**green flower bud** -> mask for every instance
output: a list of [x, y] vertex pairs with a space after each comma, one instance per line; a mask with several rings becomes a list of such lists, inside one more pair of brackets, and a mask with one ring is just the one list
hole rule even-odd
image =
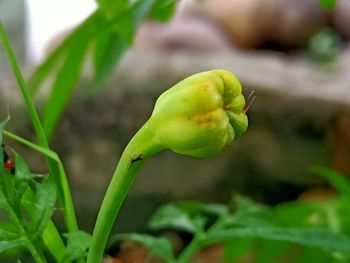
[[245, 104], [245, 100], [242, 94], [242, 88], [237, 78], [231, 72], [224, 70], [212, 70], [191, 76], [180, 82], [162, 94], [158, 99], [151, 117], [147, 123], [154, 129], [153, 139], [155, 144], [181, 154], [197, 157], [206, 157], [215, 155], [225, 150], [231, 143], [234, 139], [239, 137], [246, 131], [248, 124], [248, 120], [244, 108]]
[[215, 155], [225, 150], [232, 141], [246, 131], [248, 124], [248, 120], [246, 115], [245, 100], [242, 94], [242, 89], [238, 80], [231, 72], [223, 70], [214, 70], [194, 75], [182, 81], [161, 95], [158, 99], [151, 117], [130, 141], [122, 155], [107, 191], [97, 219], [93, 235], [93, 241], [90, 247], [87, 262], [90, 263], [101, 262], [104, 248], [116, 217], [123, 201], [144, 159], [151, 156], [164, 149], [169, 149], [177, 153], [197, 157], [206, 157]]

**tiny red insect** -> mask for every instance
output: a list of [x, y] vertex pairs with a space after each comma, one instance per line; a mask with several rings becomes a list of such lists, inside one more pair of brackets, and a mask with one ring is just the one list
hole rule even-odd
[[15, 166], [14, 164], [14, 160], [9, 158], [9, 159], [6, 160], [4, 164], [4, 168], [9, 170], [13, 170]]

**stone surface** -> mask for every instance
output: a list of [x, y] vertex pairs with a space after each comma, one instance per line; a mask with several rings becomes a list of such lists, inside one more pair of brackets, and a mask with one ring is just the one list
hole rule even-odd
[[[185, 77], [200, 71], [217, 68], [228, 69], [236, 73], [244, 87], [244, 93], [249, 94], [253, 88], [257, 92], [257, 97], [249, 112], [250, 127], [247, 133], [230, 147], [228, 151], [217, 157], [203, 160], [185, 157], [168, 152], [164, 152], [145, 162], [118, 219], [120, 231], [136, 231], [145, 227], [145, 221], [157, 206], [165, 202], [188, 199], [196, 199], [209, 202], [228, 202], [234, 193], [238, 192], [272, 204], [294, 198], [310, 185], [321, 183], [321, 179], [307, 172], [311, 165], [318, 164], [329, 165], [332, 160], [332, 142], [330, 132], [339, 114], [348, 114], [350, 105], [349, 76], [338, 68], [328, 71], [323, 71], [306, 61], [272, 53], [247, 53], [231, 52], [196, 56], [184, 53], [176, 53], [159, 56], [130, 51], [125, 56], [107, 88], [91, 96], [85, 92], [86, 86], [83, 82], [74, 96], [55, 133], [52, 143], [53, 147], [60, 153], [68, 171], [81, 224], [84, 229], [91, 230], [100, 203], [123, 148], [131, 137], [149, 116], [156, 98], [166, 89]], [[27, 137], [33, 137], [27, 117], [14, 98], [11, 108], [12, 118], [10, 128]], [[20, 151], [25, 153], [35, 170], [45, 171], [42, 160], [36, 155], [21, 146]]]

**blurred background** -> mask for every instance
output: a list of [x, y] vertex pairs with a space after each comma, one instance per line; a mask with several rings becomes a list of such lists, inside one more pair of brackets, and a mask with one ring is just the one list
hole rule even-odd
[[[127, 199], [118, 221], [118, 232], [144, 230], [150, 214], [161, 204], [181, 200], [228, 203], [234, 194], [239, 193], [261, 202], [273, 205], [290, 200], [328, 195], [327, 185], [320, 178], [310, 172], [310, 166], [317, 164], [327, 166], [345, 174], [350, 171], [350, 0], [338, 0], [335, 7], [328, 9], [315, 0], [184, 0], [170, 3], [165, 12], [161, 9], [138, 16], [141, 9], [125, 11], [127, 15], [109, 31], [100, 20], [93, 24], [85, 23], [96, 18], [97, 4], [91, 0], [58, 1], [32, 0], [0, 0], [0, 17], [6, 27], [23, 70], [34, 88], [41, 86], [35, 98], [47, 123], [56, 118], [57, 122], [48, 127], [53, 148], [61, 155], [69, 176], [81, 226], [85, 230], [91, 231], [100, 203], [123, 148], [131, 137], [147, 119], [159, 94], [187, 76], [201, 71], [219, 68], [232, 70], [241, 81], [246, 95], [255, 90], [256, 98], [249, 111], [250, 127], [245, 135], [234, 143], [224, 154], [207, 160], [185, 157], [166, 151], [146, 161]], [[28, 138], [34, 138], [31, 125], [22, 105], [14, 77], [1, 50], [0, 55], [0, 102], [2, 114], [7, 112], [8, 103], [11, 116], [10, 129]], [[47, 172], [41, 157], [18, 145], [17, 150], [25, 154], [34, 171]], [[48, 113], [53, 102], [62, 99], [62, 107], [53, 116]], [[54, 62], [38, 73], [38, 66], [54, 53]], [[119, 20], [111, 14], [107, 8], [103, 18], [110, 23]], [[70, 41], [61, 42], [72, 33]], [[65, 85], [57, 81], [59, 77], [65, 80]], [[85, 20], [84, 31], [80, 23]], [[64, 92], [69, 95], [61, 99]]]

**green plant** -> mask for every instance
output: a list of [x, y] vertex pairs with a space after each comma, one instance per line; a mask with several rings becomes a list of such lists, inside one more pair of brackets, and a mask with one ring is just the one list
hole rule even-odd
[[[1, 123], [1, 139], [3, 134], [40, 152], [46, 157], [50, 173], [37, 188], [36, 193], [32, 189], [32, 184], [37, 185], [36, 177], [32, 175], [21, 157], [17, 153], [15, 159], [15, 168], [8, 171], [3, 165], [0, 175], [3, 179], [1, 196], [2, 207], [11, 220], [15, 223], [18, 231], [12, 235], [4, 230], [5, 243], [3, 249], [24, 245], [31, 253], [36, 262], [47, 262], [41, 243], [43, 242], [54, 258], [59, 262], [84, 261], [85, 255], [88, 248], [87, 262], [100, 262], [108, 238], [113, 224], [119, 210], [138, 169], [145, 158], [149, 157], [160, 151], [167, 149], [186, 155], [198, 157], [206, 157], [215, 155], [225, 150], [234, 139], [239, 137], [247, 128], [248, 122], [244, 106], [245, 102], [240, 84], [232, 73], [222, 70], [215, 70], [197, 74], [184, 80], [161, 95], [157, 101], [152, 116], [133, 138], [125, 149], [108, 189], [100, 211], [90, 245], [90, 238], [88, 234], [78, 230], [77, 222], [68, 182], [64, 168], [57, 154], [50, 149], [44, 127], [34, 106], [33, 101], [18, 65], [4, 29], [0, 23], [0, 39], [3, 44], [10, 63], [17, 79], [29, 116], [32, 121], [39, 143], [35, 144], [4, 130], [6, 121]], [[53, 214], [56, 197], [56, 189], [61, 204], [67, 225], [67, 247], [65, 247], [61, 237], [50, 218]], [[10, 160], [5, 145], [1, 149], [2, 153], [0, 160], [5, 164]], [[171, 131], [174, 127], [178, 129], [178, 134]], [[71, 62], [68, 68], [73, 71], [71, 64], [80, 64]], [[61, 75], [58, 80], [63, 84]], [[70, 51], [75, 50], [71, 47]]]
[[150, 217], [149, 228], [153, 231], [174, 230], [191, 234], [192, 239], [179, 255], [175, 256], [172, 251], [170, 241], [161, 236], [134, 233], [113, 235], [111, 239], [111, 245], [123, 239], [143, 244], [149, 250], [151, 254], [171, 263], [188, 263], [201, 249], [214, 244], [222, 244], [225, 248], [225, 254], [221, 262], [238, 262], [245, 255], [249, 253], [254, 255], [251, 262], [291, 262], [295, 263], [310, 262], [350, 262], [350, 216], [348, 212], [350, 208], [350, 182], [344, 176], [322, 167], [313, 167], [312, 171], [323, 177], [339, 191], [339, 195], [323, 201], [295, 201], [282, 204], [273, 207], [269, 207], [240, 196], [235, 197], [231, 206], [216, 204], [205, 204], [197, 202], [183, 202], [176, 204], [169, 204], [161, 207]]
[[[37, 136], [37, 144], [4, 129], [7, 121], [0, 122], [0, 163], [5, 163], [12, 157], [15, 164], [14, 170], [0, 164], [0, 208], [5, 212], [8, 222], [0, 225], [0, 252], [17, 248], [19, 253], [23, 247], [29, 251], [36, 262], [47, 262], [48, 253], [58, 262], [85, 262], [86, 257], [89, 263], [100, 262], [112, 226], [127, 192], [144, 160], [162, 150], [168, 149], [181, 154], [198, 157], [217, 155], [246, 130], [248, 123], [240, 84], [233, 74], [222, 70], [211, 71], [195, 75], [181, 82], [162, 95], [158, 100], [151, 117], [130, 142], [121, 158], [101, 208], [93, 235], [79, 230], [65, 169], [58, 155], [50, 148], [49, 140], [78, 80], [85, 60], [92, 53], [95, 68], [94, 87], [102, 85], [127, 47], [131, 44], [134, 32], [139, 24], [149, 15], [163, 21], [168, 18], [174, 8], [174, 1], [153, 0], [115, 1], [100, 0], [98, 10], [73, 31], [35, 72], [27, 84], [23, 77], [2, 24], [0, 24], [0, 38], [18, 83], [29, 116]], [[317, 167], [319, 173], [328, 178], [345, 195], [336, 201], [320, 205], [288, 204], [290, 208], [270, 209], [241, 198], [237, 202], [239, 208], [233, 211], [224, 206], [195, 203], [184, 203], [176, 206], [172, 205], [160, 208], [151, 220], [151, 227], [157, 230], [170, 227], [191, 233], [195, 237], [177, 259], [172, 253], [170, 243], [165, 239], [137, 234], [116, 236], [115, 239], [129, 239], [144, 243], [155, 253], [169, 262], [187, 263], [199, 249], [213, 243], [224, 242], [228, 248], [234, 244], [235, 248], [227, 255], [228, 261], [232, 261], [253, 246], [252, 237], [296, 243], [320, 248], [330, 259], [346, 262], [350, 248], [350, 240], [339, 233], [349, 234], [347, 217], [339, 217], [332, 209], [334, 205], [340, 211], [348, 209], [349, 188], [339, 177]], [[11, 148], [3, 144], [3, 137], [16, 141], [42, 154], [46, 159], [49, 175], [32, 174], [23, 158]], [[319, 225], [317, 229], [301, 228], [311, 226], [300, 221], [300, 216], [292, 221], [283, 221], [283, 215], [299, 209], [308, 215], [327, 212], [330, 220]], [[55, 77], [50, 95], [45, 103], [42, 123], [34, 105], [32, 96], [36, 95], [51, 74]], [[66, 224], [65, 235], [59, 232], [51, 218], [57, 207], [61, 207]], [[260, 256], [262, 262], [286, 249], [285, 245], [273, 250], [271, 254]], [[215, 223], [208, 226], [208, 215], [216, 217]], [[280, 221], [270, 219], [280, 215]], [[334, 218], [343, 220], [340, 224]]]
[[176, 2], [175, 0], [136, 0], [132, 1], [116, 0], [97, 0], [99, 8], [77, 27], [71, 33], [48, 57], [34, 72], [28, 82], [28, 89], [34, 97], [51, 77], [53, 81], [50, 93], [45, 102], [42, 116], [43, 128], [48, 138], [50, 138], [80, 78], [84, 63], [92, 56], [94, 71], [94, 76], [92, 88], [103, 88], [109, 76], [128, 47], [132, 44], [134, 35], [137, 29], [144, 20], [150, 17], [159, 21], [165, 21], [170, 18], [174, 10]]

